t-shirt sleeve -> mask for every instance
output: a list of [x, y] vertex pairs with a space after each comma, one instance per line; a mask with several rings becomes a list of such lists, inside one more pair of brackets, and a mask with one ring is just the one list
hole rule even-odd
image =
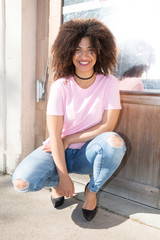
[[61, 86], [58, 82], [54, 82], [51, 87], [50, 92], [50, 93], [47, 106], [47, 110], [46, 114], [49, 115], [64, 115], [63, 100], [63, 95]]
[[109, 87], [107, 92], [106, 90], [105, 103], [104, 108], [105, 110], [110, 109], [121, 109], [120, 97], [119, 84], [118, 79], [111, 75], [109, 81], [110, 81], [109, 83]]

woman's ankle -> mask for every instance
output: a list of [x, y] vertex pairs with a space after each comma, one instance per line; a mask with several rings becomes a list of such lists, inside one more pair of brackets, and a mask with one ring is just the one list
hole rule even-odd
[[85, 200], [83, 206], [84, 209], [92, 210], [96, 207], [97, 203], [97, 200], [96, 193], [92, 192], [87, 188], [85, 195]]

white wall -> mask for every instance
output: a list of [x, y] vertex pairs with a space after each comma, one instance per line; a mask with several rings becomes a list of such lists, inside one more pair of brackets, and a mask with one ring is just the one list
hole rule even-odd
[[[35, 75], [36, 53], [36, 18], [37, 0], [0, 0], [5, 3], [5, 25], [6, 27], [3, 31], [3, 24], [0, 27], [0, 35], [5, 36], [5, 46], [4, 57], [1, 57], [0, 64], [1, 65], [0, 80], [1, 93], [0, 98], [1, 105], [0, 116], [0, 171], [4, 170], [4, 162], [6, 158], [6, 168], [8, 173], [12, 173], [19, 162], [27, 154], [34, 149], [35, 139]], [[3, 42], [1, 37], [0, 48], [0, 52], [2, 52]], [[3, 3], [0, 6], [0, 12], [2, 12]], [[2, 71], [6, 68], [6, 72]], [[3, 23], [2, 18], [0, 22]]]
[[4, 2], [5, 1], [1, 0], [0, 9], [0, 171], [4, 171], [5, 169], [5, 163], [4, 165], [5, 159], [5, 153], [4, 155], [5, 147], [5, 108], [5, 104], [1, 104], [4, 102], [5, 96], [5, 90], [4, 92], [5, 86], [5, 58], [4, 60], [5, 52], [4, 46], [5, 38], [4, 30], [5, 26], [5, 20], [4, 13], [5, 15], [4, 8]]

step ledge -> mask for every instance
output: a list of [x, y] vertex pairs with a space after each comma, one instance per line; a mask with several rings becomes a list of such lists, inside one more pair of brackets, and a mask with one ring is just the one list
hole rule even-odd
[[[160, 210], [144, 205], [141, 204], [118, 196], [113, 194], [108, 193], [103, 191], [100, 191], [98, 195], [98, 206], [102, 207], [108, 211], [124, 216], [138, 222], [155, 228], [160, 229]], [[79, 200], [84, 201], [84, 190], [86, 182], [81, 183], [74, 180], [75, 189], [75, 193], [76, 193], [74, 197]]]

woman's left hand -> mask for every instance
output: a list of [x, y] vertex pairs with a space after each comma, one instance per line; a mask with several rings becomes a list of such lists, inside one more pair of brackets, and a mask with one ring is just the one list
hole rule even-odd
[[[51, 145], [52, 144], [48, 143], [42, 146], [42, 150], [46, 152], [51, 152]], [[67, 137], [63, 138], [64, 151], [65, 150], [69, 147], [68, 137]]]
[[51, 145], [52, 144], [48, 143], [42, 146], [42, 150], [45, 152], [51, 152]]

